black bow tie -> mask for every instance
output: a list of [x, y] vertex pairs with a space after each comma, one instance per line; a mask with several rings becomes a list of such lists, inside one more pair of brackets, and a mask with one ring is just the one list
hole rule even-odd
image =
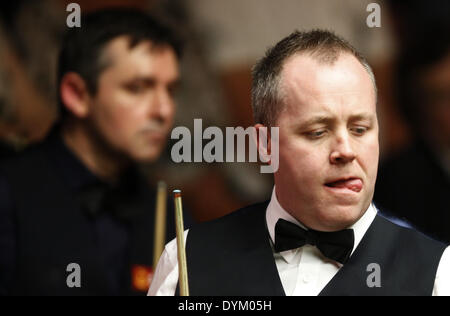
[[347, 229], [335, 232], [323, 232], [312, 230], [306, 230], [292, 223], [282, 219], [279, 219], [275, 227], [275, 251], [278, 252], [299, 248], [307, 244], [315, 246], [321, 251], [323, 255], [330, 259], [334, 260], [343, 264], [348, 260], [353, 249], [354, 243], [354, 233], [352, 229]]

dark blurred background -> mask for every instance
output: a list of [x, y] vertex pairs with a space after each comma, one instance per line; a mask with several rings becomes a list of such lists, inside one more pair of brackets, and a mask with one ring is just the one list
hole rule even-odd
[[[192, 128], [194, 118], [203, 118], [203, 128], [210, 126], [252, 126], [252, 116], [250, 104], [251, 66], [264, 53], [265, 49], [295, 29], [325, 28], [330, 29], [346, 38], [365, 55], [374, 69], [379, 89], [379, 111], [381, 126], [381, 166], [376, 195], [376, 203], [382, 210], [403, 218], [437, 238], [450, 241], [449, 183], [450, 173], [450, 101], [449, 1], [376, 1], [381, 6], [381, 28], [369, 28], [366, 23], [368, 4], [375, 1], [245, 0], [132, 0], [102, 0], [96, 1], [78, 0], [83, 13], [111, 6], [131, 6], [163, 16], [173, 22], [181, 31], [187, 43], [182, 65], [182, 86], [179, 94], [176, 124]], [[0, 122], [1, 156], [8, 156], [43, 138], [58, 116], [56, 102], [55, 73], [59, 41], [66, 27], [66, 6], [73, 1], [51, 0], [17, 0], [0, 3]], [[273, 185], [271, 175], [259, 174], [259, 165], [248, 163], [210, 164], [202, 163], [176, 164], [170, 160], [170, 141], [166, 153], [158, 164], [146, 167], [149, 178], [155, 181], [162, 179], [168, 183], [170, 189], [179, 188], [184, 191], [184, 201], [198, 221], [209, 220], [230, 212], [242, 206], [269, 198]]]

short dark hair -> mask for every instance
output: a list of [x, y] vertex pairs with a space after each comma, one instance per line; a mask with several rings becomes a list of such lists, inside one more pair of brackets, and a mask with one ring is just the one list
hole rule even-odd
[[[57, 86], [59, 92], [59, 86], [64, 75], [69, 72], [74, 72], [80, 75], [85, 82], [89, 93], [96, 94], [98, 79], [101, 73], [108, 65], [101, 57], [107, 44], [114, 39], [121, 36], [127, 36], [129, 39], [129, 47], [132, 48], [144, 41], [150, 41], [153, 45], [162, 47], [167, 46], [173, 48], [178, 58], [181, 58], [183, 43], [177, 32], [168, 24], [160, 19], [145, 13], [139, 10], [130, 8], [123, 8], [119, 9], [105, 9], [82, 16], [81, 23], [81, 27], [69, 29], [64, 37], [61, 47], [58, 63], [58, 69]], [[58, 91], [58, 97], [60, 105], [61, 116], [66, 115], [66, 110], [62, 103], [60, 96]]]
[[376, 85], [373, 73], [369, 65], [363, 56], [350, 44], [342, 38], [327, 30], [314, 30], [306, 32], [295, 31], [283, 39], [274, 46], [268, 49], [264, 57], [255, 64], [252, 73], [253, 77], [252, 88], [252, 105], [255, 123], [261, 123], [266, 126], [272, 126], [275, 122], [279, 113], [282, 100], [280, 93], [280, 80], [282, 70], [285, 62], [290, 57], [300, 53], [307, 53], [312, 57], [322, 63], [329, 64], [333, 64], [339, 57], [342, 52], [348, 53], [356, 57], [360, 63], [364, 66], [372, 80], [376, 91]]

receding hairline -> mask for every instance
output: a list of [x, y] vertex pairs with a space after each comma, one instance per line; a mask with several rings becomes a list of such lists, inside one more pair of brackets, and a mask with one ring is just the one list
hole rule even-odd
[[317, 54], [317, 51], [313, 50], [309, 50], [301, 51], [295, 53], [285, 59], [282, 64], [280, 70], [278, 74], [278, 95], [279, 99], [278, 101], [281, 108], [276, 112], [276, 116], [271, 119], [273, 124], [277, 119], [284, 107], [286, 93], [284, 76], [285, 78], [286, 65], [294, 59], [299, 57], [303, 57], [309, 58], [320, 65], [333, 67], [343, 56], [349, 57], [354, 60], [357, 64], [361, 66], [363, 71], [368, 77], [372, 83], [372, 86], [375, 99], [375, 105], [377, 102], [377, 89], [375, 79], [371, 70], [367, 69], [363, 62], [356, 56], [350, 51], [344, 50], [341, 49], [331, 56], [332, 55], [321, 54]]
[[351, 52], [349, 51], [341, 50], [335, 54], [337, 55], [329, 56], [318, 56], [316, 51], [300, 51], [293, 54], [285, 59], [282, 64], [280, 70], [278, 74], [279, 80], [281, 81], [286, 68], [286, 65], [294, 59], [299, 57], [303, 57], [309, 58], [318, 64], [322, 66], [328, 66], [332, 67], [340, 60], [344, 57], [349, 57], [355, 61], [359, 65], [360, 65], [366, 74], [372, 82], [376, 92], [376, 85], [373, 76], [373, 74], [360, 59]]
[[138, 47], [143, 45], [147, 46], [148, 52], [151, 54], [157, 52], [168, 50], [173, 51], [174, 55], [178, 57], [174, 48], [170, 44], [166, 43], [161, 43], [155, 42], [150, 39], [145, 38], [138, 41], [133, 41], [133, 39], [130, 35], [124, 34], [116, 37], [107, 42], [102, 49], [98, 58], [98, 63], [100, 67], [99, 76], [108, 68], [114, 65], [114, 61], [115, 62], [122, 57], [117, 55], [117, 51], [114, 51], [113, 47], [125, 44], [126, 51], [130, 52]]
[[293, 57], [300, 55], [307, 55], [319, 63], [332, 65], [344, 54], [352, 55], [363, 67], [371, 80], [374, 88], [375, 98], [377, 98], [377, 90], [375, 77], [371, 68], [367, 61], [361, 53], [347, 41], [333, 32], [327, 30], [316, 29], [309, 31], [295, 31], [268, 49], [265, 54], [254, 66], [252, 70], [253, 79], [252, 84], [252, 106], [255, 122], [262, 123], [269, 126], [276, 120], [282, 106], [280, 81], [286, 65]]

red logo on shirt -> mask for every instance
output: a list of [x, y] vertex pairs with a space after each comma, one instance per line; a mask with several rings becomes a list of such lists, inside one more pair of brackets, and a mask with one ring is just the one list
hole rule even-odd
[[141, 292], [146, 292], [149, 290], [150, 284], [154, 274], [152, 267], [141, 265], [134, 265], [133, 264], [131, 273], [132, 279], [132, 284], [133, 290]]

